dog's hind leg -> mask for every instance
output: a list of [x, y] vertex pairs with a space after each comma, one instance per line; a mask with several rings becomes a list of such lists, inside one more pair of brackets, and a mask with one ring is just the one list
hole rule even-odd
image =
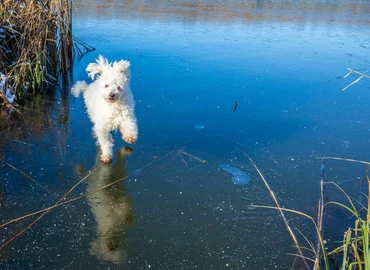
[[108, 163], [111, 162], [112, 158], [113, 139], [111, 134], [107, 130], [101, 129], [94, 127], [94, 131], [95, 135], [97, 138], [97, 142], [101, 149], [102, 153], [100, 157], [101, 157], [101, 161], [104, 163]]

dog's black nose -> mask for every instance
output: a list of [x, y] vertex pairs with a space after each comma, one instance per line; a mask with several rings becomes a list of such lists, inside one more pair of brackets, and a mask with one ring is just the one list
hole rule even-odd
[[110, 93], [109, 96], [110, 98], [114, 98], [115, 96], [115, 94], [114, 93]]

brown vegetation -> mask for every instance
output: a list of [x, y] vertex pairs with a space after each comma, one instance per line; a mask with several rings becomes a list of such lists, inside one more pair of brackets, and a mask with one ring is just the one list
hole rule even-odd
[[[20, 0], [16, 1], [12, 0], [4, 0], [0, 8], [0, 71], [7, 76], [7, 80], [4, 90], [8, 88], [22, 97], [28, 92], [35, 92], [46, 87], [52, 87], [58, 82], [60, 73], [65, 73], [71, 65], [74, 54], [82, 54], [84, 51], [93, 49], [86, 46], [82, 43], [72, 37], [72, 0]], [[4, 102], [4, 93], [0, 93]], [[82, 49], [77, 46], [83, 45]]]

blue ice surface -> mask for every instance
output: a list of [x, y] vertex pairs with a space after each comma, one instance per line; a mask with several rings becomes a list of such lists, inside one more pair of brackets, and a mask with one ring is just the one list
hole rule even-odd
[[206, 127], [203, 125], [195, 125], [195, 128], [198, 129], [203, 129]]
[[218, 166], [227, 172], [233, 175], [232, 180], [233, 183], [237, 185], [246, 185], [249, 183], [250, 179], [250, 177], [244, 172], [239, 169], [226, 164], [221, 164]]

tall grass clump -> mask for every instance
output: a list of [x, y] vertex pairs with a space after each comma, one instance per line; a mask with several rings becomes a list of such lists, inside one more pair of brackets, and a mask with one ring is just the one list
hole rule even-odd
[[[58, 82], [58, 78], [61, 73], [66, 73], [72, 62], [73, 54], [82, 52], [76, 41], [72, 36], [72, 0], [2, 0], [0, 7], [0, 72], [7, 78], [3, 82], [3, 87], [2, 96], [4, 102], [5, 89], [9, 89], [20, 97], [24, 96], [28, 92], [35, 92], [46, 87], [52, 87]], [[85, 45], [84, 49], [89, 50], [90, 48]]]
[[341, 265], [336, 268], [343, 270], [347, 269], [350, 270], [354, 269], [365, 270], [370, 269], [370, 242], [369, 244], [370, 236], [370, 202], [369, 198], [370, 194], [370, 188], [369, 167], [370, 163], [366, 162], [368, 165], [366, 168], [366, 176], [368, 187], [366, 198], [368, 203], [365, 205], [358, 201], [353, 199], [340, 187], [335, 183], [328, 183], [337, 187], [344, 195], [347, 201], [348, 202], [344, 203], [333, 201], [327, 203], [328, 206], [330, 204], [338, 206], [347, 211], [356, 218], [355, 219], [353, 226], [348, 228], [344, 233], [341, 245], [333, 250], [327, 253], [327, 257], [335, 256], [335, 258], [339, 258]]
[[347, 270], [356, 269], [365, 270], [370, 269], [369, 237], [370, 235], [370, 215], [368, 206], [364, 207], [365, 212], [366, 210], [366, 216], [362, 217], [360, 213], [357, 210], [354, 203], [350, 197], [348, 197], [349, 206], [343, 203], [335, 202], [330, 202], [328, 203], [338, 205], [348, 211], [357, 218], [356, 219], [352, 227], [348, 228], [348, 230], [344, 232], [342, 244], [337, 248], [328, 253], [328, 257], [334, 256], [341, 261], [341, 265], [339, 269], [349, 269]]

